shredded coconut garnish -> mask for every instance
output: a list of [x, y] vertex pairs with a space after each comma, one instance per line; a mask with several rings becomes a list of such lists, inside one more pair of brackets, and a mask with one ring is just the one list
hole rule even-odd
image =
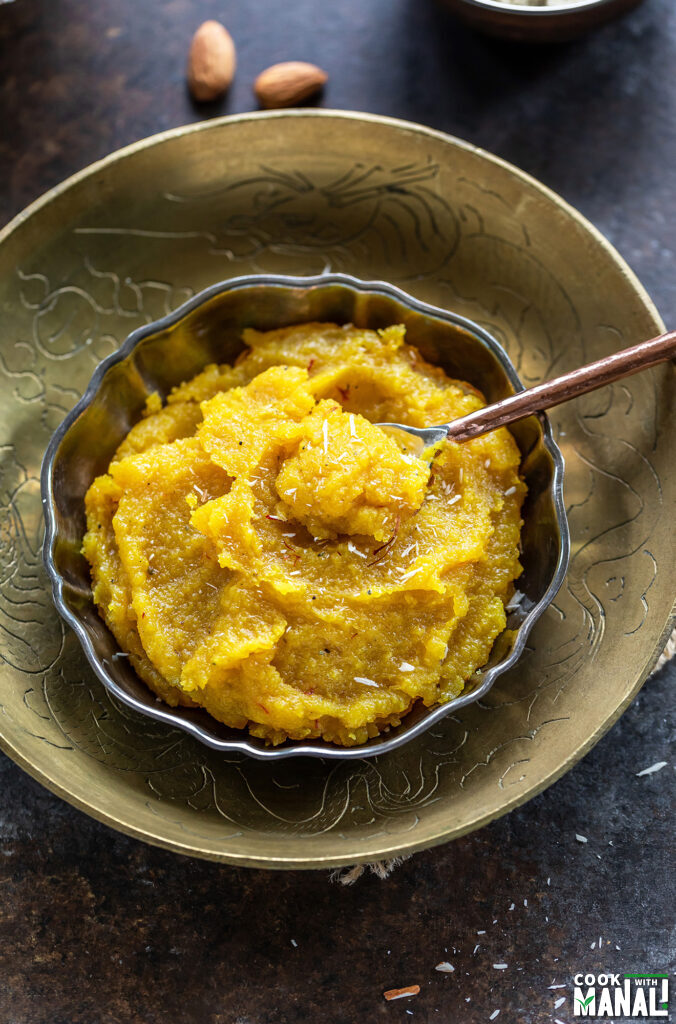
[[400, 672], [410, 672], [415, 670], [414, 666], [407, 662], [402, 662], [399, 667]]
[[491, 464], [491, 461], [488, 457], [484, 462], [484, 464], [485, 468], [489, 468]]
[[368, 556], [367, 554], [361, 551], [349, 540], [347, 546], [350, 552], [357, 555], [362, 558], [367, 558]]
[[112, 655], [112, 660], [114, 661], [119, 659], [120, 658], [126, 658], [131, 656], [128, 652], [117, 652]]
[[504, 493], [504, 496], [509, 496], [516, 492], [516, 487], [514, 486], [509, 487]]
[[364, 685], [377, 687], [378, 684], [373, 680], [366, 677], [353, 677], [355, 681], [359, 683]]
[[421, 566], [411, 570], [406, 573], [400, 578], [400, 582], [404, 582], [422, 570], [424, 568]]
[[525, 594], [517, 590], [512, 597], [506, 606], [506, 611], [512, 611], [517, 609], [523, 601]]
[[207, 586], [215, 590], [218, 590], [218, 587], [213, 584], [209, 583], [210, 582], [205, 581]]
[[640, 777], [652, 774], [659, 771], [669, 763], [665, 761], [660, 761], [662, 762], [657, 762], [649, 767], [635, 774]]
[[459, 501], [461, 500], [461, 495], [456, 495], [449, 499], [448, 503], [449, 505], [453, 505]]
[[355, 423], [353, 414], [349, 414], [349, 422], [350, 436], [354, 438], [356, 435]]
[[325, 420], [323, 423], [322, 429], [324, 440], [324, 452], [327, 453], [328, 451], [328, 422]]

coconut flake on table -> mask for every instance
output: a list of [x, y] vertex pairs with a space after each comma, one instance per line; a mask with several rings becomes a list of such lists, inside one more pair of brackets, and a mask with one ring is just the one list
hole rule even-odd
[[494, 964], [492, 965], [494, 969], [499, 970], [503, 970], [508, 969], [508, 964], [504, 963], [497, 963], [499, 964]]
[[447, 961], [445, 961], [440, 963], [435, 966], [435, 970], [444, 973], [451, 973], [455, 971], [455, 968]]
[[655, 763], [649, 767], [644, 769], [636, 774], [637, 778], [638, 777], [646, 776], [658, 772], [669, 763], [665, 761], [661, 761]]
[[566, 1002], [566, 998], [567, 997], [563, 996], [557, 999], [554, 1004], [554, 1008], [557, 1009], [561, 1006]]
[[497, 1009], [490, 1015], [489, 1020], [494, 1020], [499, 1015], [500, 1011], [501, 1010]]
[[575, 833], [575, 837], [577, 841], [584, 844], [588, 843], [588, 838], [580, 834]]

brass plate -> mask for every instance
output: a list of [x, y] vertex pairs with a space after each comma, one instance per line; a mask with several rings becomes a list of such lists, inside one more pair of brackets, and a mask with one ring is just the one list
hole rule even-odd
[[46, 195], [0, 233], [1, 512], [0, 579], [0, 741], [5, 751], [35, 777], [71, 803], [124, 832], [183, 853], [259, 867], [320, 867], [366, 861], [419, 849], [473, 830], [539, 792], [575, 763], [622, 713], [653, 665], [671, 618], [673, 596], [676, 412], [672, 366], [668, 364], [554, 411], [551, 420], [567, 461], [566, 496], [573, 545], [568, 581], [531, 636], [528, 652], [482, 701], [459, 711], [404, 749], [369, 761], [268, 763], [210, 751], [184, 734], [138, 716], [106, 694], [52, 605], [39, 551], [42, 523], [38, 477], [41, 457], [54, 428], [86, 387], [95, 365], [135, 328], [168, 312], [195, 291], [224, 278], [254, 272], [313, 274], [328, 268], [366, 279], [387, 279], [422, 299], [475, 319], [503, 342], [526, 385], [660, 332], [662, 324], [646, 293], [608, 243], [561, 199], [509, 165], [442, 134], [385, 118], [320, 111], [298, 111], [227, 118], [169, 132], [115, 153]]

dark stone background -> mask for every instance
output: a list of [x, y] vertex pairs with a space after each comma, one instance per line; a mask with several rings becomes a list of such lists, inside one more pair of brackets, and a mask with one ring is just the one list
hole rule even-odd
[[[354, 1024], [358, 1021], [481, 1022], [543, 1022], [572, 1020], [571, 988], [561, 988], [577, 970], [652, 972], [673, 969], [674, 890], [668, 874], [673, 846], [674, 763], [653, 775], [637, 778], [637, 771], [669, 757], [676, 664], [652, 678], [620, 721], [574, 771], [528, 805], [471, 836], [412, 858], [385, 882], [368, 875], [349, 888], [330, 883], [327, 873], [245, 871], [182, 858], [116, 834], [50, 795], [5, 758], [0, 762], [0, 1021], [7, 1024]], [[639, 274], [669, 324], [676, 325], [676, 289], [672, 225], [676, 208], [676, 6], [672, 0], [647, 0], [639, 10], [576, 43], [541, 49], [499, 43], [468, 32], [430, 0], [248, 0], [19, 0], [0, 9], [0, 224], [61, 179], [119, 146], [166, 128], [218, 114], [252, 109], [251, 83], [260, 69], [280, 59], [308, 59], [323, 65], [331, 76], [322, 104], [410, 118], [459, 135], [513, 161], [561, 193], [607, 234]], [[194, 107], [184, 89], [184, 62], [191, 32], [207, 16], [226, 22], [238, 44], [239, 71], [228, 99], [205, 108]], [[385, 1004], [383, 989], [419, 982], [418, 998]], [[453, 975], [433, 971], [442, 959], [456, 966]]]

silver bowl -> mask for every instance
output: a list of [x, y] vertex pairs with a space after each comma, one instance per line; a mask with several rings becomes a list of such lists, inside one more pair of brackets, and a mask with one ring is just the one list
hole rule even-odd
[[289, 741], [275, 747], [214, 720], [205, 711], [162, 705], [122, 658], [114, 658], [119, 646], [96, 610], [92, 597], [89, 566], [80, 550], [85, 529], [84, 496], [94, 477], [106, 471], [113, 453], [132, 425], [140, 418], [148, 395], [155, 390], [165, 397], [174, 386], [199, 372], [207, 363], [233, 361], [242, 349], [241, 332], [247, 325], [263, 330], [305, 321], [329, 321], [373, 328], [404, 322], [408, 339], [428, 360], [441, 366], [453, 377], [467, 380], [482, 390], [490, 401], [524, 389], [505, 351], [485, 330], [463, 317], [419, 302], [400, 290], [383, 282], [367, 283], [339, 273], [315, 277], [251, 276], [236, 278], [208, 288], [164, 318], [139, 329], [98, 366], [85, 393], [54, 434], [43, 459], [41, 486], [46, 525], [44, 559], [57, 609], [76, 634], [95, 673], [110, 692], [140, 713], [184, 730], [208, 746], [223, 751], [239, 751], [267, 761], [301, 755], [334, 759], [362, 758], [391, 751], [424, 732], [447, 714], [484, 696], [497, 677], [513, 666], [521, 654], [532, 626], [558, 592], [568, 567], [569, 537], [563, 498], [563, 458], [545, 416], [531, 417], [511, 428], [522, 454], [522, 472], [529, 489], [523, 510], [522, 555], [523, 572], [518, 585], [525, 598], [508, 616], [506, 628], [496, 640], [488, 664], [470, 680], [463, 694], [448, 703], [428, 708], [418, 704], [397, 727], [357, 747], [345, 748], [318, 741]]
[[545, 42], [562, 42], [571, 40], [638, 5], [643, 0], [575, 0], [571, 3], [560, 0], [553, 5], [545, 7], [524, 2], [517, 4], [506, 3], [501, 0], [444, 0], [445, 5], [474, 27], [490, 34], [520, 41]]

